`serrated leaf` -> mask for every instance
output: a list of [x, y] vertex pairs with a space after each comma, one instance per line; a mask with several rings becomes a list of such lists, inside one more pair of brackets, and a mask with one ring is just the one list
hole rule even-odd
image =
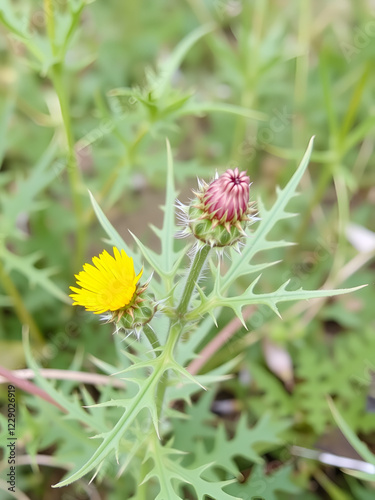
[[[127, 378], [128, 383], [135, 382], [139, 389], [134, 396], [127, 399], [115, 400], [99, 403], [98, 407], [115, 406], [120, 406], [124, 407], [124, 412], [114, 427], [101, 435], [103, 440], [91, 457], [81, 468], [66, 479], [53, 486], [58, 487], [65, 486], [79, 479], [93, 470], [99, 467], [111, 452], [116, 452], [124, 435], [135, 422], [137, 417], [143, 410], [147, 410], [150, 416], [157, 436], [158, 432], [159, 419], [156, 395], [157, 388], [166, 371], [170, 370], [179, 371], [184, 371], [184, 369], [176, 364], [165, 352], [162, 355], [152, 360], [155, 367], [154, 371], [146, 378], [142, 379], [132, 378]], [[140, 363], [144, 368], [144, 362]], [[184, 373], [185, 376], [190, 376]]]
[[177, 385], [177, 384], [167, 389], [167, 400], [171, 402], [181, 399], [190, 402], [193, 394], [195, 394], [203, 388], [207, 389], [212, 386], [233, 377], [230, 373], [231, 373], [233, 369], [239, 362], [239, 356], [221, 365], [207, 374], [201, 375], [197, 375], [188, 381], [184, 381], [184, 386]]
[[257, 305], [262, 304], [267, 306], [274, 311], [277, 315], [281, 317], [277, 307], [279, 303], [300, 300], [305, 300], [322, 297], [330, 297], [350, 293], [364, 287], [362, 286], [347, 289], [327, 290], [303, 290], [302, 288], [292, 291], [286, 289], [289, 281], [280, 286], [278, 290], [269, 293], [257, 294], [252, 292], [260, 277], [259, 275], [242, 295], [231, 297], [224, 297], [220, 294], [217, 286], [210, 295], [191, 313], [187, 315], [188, 319], [200, 315], [210, 312], [216, 307], [230, 307], [243, 322], [242, 313], [242, 308], [249, 305]]
[[155, 233], [159, 238], [161, 242], [161, 253], [159, 254], [147, 248], [136, 236], [132, 235], [139, 247], [144, 257], [159, 275], [163, 280], [165, 290], [163, 296], [168, 295], [174, 286], [173, 279], [179, 268], [181, 261], [185, 256], [187, 251], [186, 247], [177, 252], [174, 248], [175, 242], [175, 234], [177, 230], [175, 223], [175, 217], [174, 202], [177, 195], [174, 184], [173, 161], [172, 154], [169, 142], [167, 140], [167, 173], [166, 196], [164, 211], [163, 229], [153, 228]]
[[152, 459], [153, 463], [153, 468], [146, 476], [143, 482], [146, 482], [153, 478], [159, 482], [160, 490], [155, 500], [164, 500], [168, 499], [184, 500], [185, 497], [180, 496], [173, 487], [173, 483], [177, 482], [179, 488], [188, 486], [195, 490], [195, 493], [198, 500], [205, 500], [207, 496], [217, 499], [224, 500], [234, 500], [239, 498], [225, 492], [223, 488], [233, 483], [234, 480], [210, 482], [202, 477], [207, 469], [214, 464], [208, 464], [192, 469], [187, 469], [180, 464], [180, 460], [175, 458], [175, 454], [180, 456], [181, 452], [167, 446], [162, 446], [159, 440], [154, 438], [149, 440], [149, 448], [146, 457]]
[[274, 415], [284, 417], [293, 413], [294, 411], [291, 398], [281, 381], [262, 366], [256, 363], [252, 363], [250, 371], [258, 389], [262, 391], [261, 397], [254, 397], [254, 406], [256, 410], [260, 407], [260, 411], [256, 413], [261, 415], [263, 411], [263, 407], [265, 407], [272, 411]]
[[174, 245], [176, 228], [174, 218], [175, 220], [175, 212], [172, 208], [177, 195], [174, 184], [174, 179], [173, 160], [171, 148], [169, 141], [167, 139], [167, 172], [166, 195], [161, 243], [162, 250], [161, 252], [165, 271], [172, 268], [175, 260], [174, 249]]
[[0, 255], [4, 261], [5, 267], [7, 271], [16, 270], [26, 276], [29, 281], [31, 286], [39, 285], [46, 291], [56, 298], [67, 304], [71, 304], [71, 300], [69, 298], [49, 277], [56, 272], [53, 268], [42, 269], [37, 268], [33, 265], [41, 258], [41, 254], [37, 252], [31, 255], [25, 256], [18, 256], [9, 251], [4, 247], [0, 247]]
[[60, 405], [64, 407], [70, 417], [75, 419], [93, 428], [104, 432], [106, 429], [100, 426], [93, 416], [84, 411], [78, 402], [73, 402], [60, 391], [56, 389], [50, 382], [43, 378], [40, 374], [39, 368], [31, 352], [28, 334], [25, 333], [23, 341], [26, 360], [29, 367], [34, 371], [35, 379], [39, 385], [41, 387], [48, 393], [50, 397], [57, 401]]
[[231, 252], [231, 264], [228, 270], [224, 276], [220, 277], [220, 287], [221, 293], [224, 293], [233, 282], [241, 276], [249, 274], [254, 272], [251, 262], [252, 258], [258, 253], [266, 249], [284, 247], [291, 244], [285, 241], [271, 242], [266, 239], [268, 235], [278, 221], [291, 216], [286, 210], [287, 205], [296, 194], [297, 187], [308, 165], [313, 146], [313, 138], [312, 138], [299, 166], [287, 185], [282, 189], [278, 191], [277, 198], [271, 209], [267, 210], [261, 202], [258, 202], [258, 208], [260, 212], [261, 221], [249, 240], [247, 245], [241, 255]]
[[290, 478], [293, 470], [292, 466], [286, 466], [279, 469], [274, 474], [266, 474], [261, 465], [255, 465], [251, 473], [250, 478], [246, 483], [233, 485], [228, 487], [228, 491], [239, 496], [242, 500], [248, 500], [254, 497], [254, 500], [259, 496], [265, 500], [279, 500], [278, 492], [291, 495], [301, 493], [301, 488], [293, 483]]
[[333, 421], [326, 400], [327, 395], [334, 395], [336, 405], [341, 415], [351, 424], [351, 428], [356, 432], [369, 432], [373, 429], [374, 419], [373, 415], [366, 411], [366, 399], [371, 381], [369, 360], [375, 355], [375, 339], [372, 331], [364, 331], [359, 336], [357, 331], [340, 336], [336, 336], [330, 346], [320, 343], [311, 342], [307, 339], [294, 356], [295, 376], [297, 381], [292, 396], [293, 405], [304, 417], [305, 422], [318, 434], [322, 434]]
[[90, 199], [94, 210], [98, 220], [101, 225], [109, 238], [109, 244], [116, 247], [120, 250], [123, 249], [127, 254], [127, 255], [132, 257], [136, 268], [141, 268], [142, 264], [138, 255], [133, 252], [110, 222], [96, 201], [92, 193], [89, 190]]
[[208, 453], [204, 446], [200, 445], [201, 441], [198, 441], [198, 447], [195, 452], [196, 457], [193, 463], [196, 466], [210, 462], [236, 476], [240, 473], [235, 458], [242, 457], [248, 461], [256, 463], [262, 463], [261, 453], [265, 453], [281, 445], [280, 434], [286, 430], [289, 426], [288, 422], [283, 420], [275, 421], [271, 420], [270, 414], [266, 413], [257, 423], [253, 428], [249, 429], [247, 422], [247, 417], [244, 412], [237, 423], [234, 436], [230, 439], [228, 439], [223, 425], [219, 425], [217, 430], [212, 448]]
[[124, 249], [126, 253], [130, 254], [130, 250], [128, 246], [123, 239], [109, 221], [102, 210], [99, 205], [96, 201], [91, 191], [88, 191], [92, 205], [98, 220], [104, 230], [110, 239], [110, 244], [120, 249]]
[[[98, 468], [111, 452], [115, 452], [118, 448], [120, 441], [125, 433], [133, 423], [141, 411], [145, 409], [149, 409], [155, 425], [159, 423], [154, 421], [155, 417], [155, 392], [157, 383], [160, 379], [155, 376], [151, 376], [143, 381], [143, 383], [136, 395], [128, 400], [122, 400], [121, 405], [125, 407], [125, 411], [114, 427], [109, 431], [102, 435], [103, 441], [90, 458], [81, 468], [66, 479], [53, 486], [54, 487], [60, 487], [65, 486], [79, 479], [93, 470]], [[105, 403], [98, 406], [109, 406]]]

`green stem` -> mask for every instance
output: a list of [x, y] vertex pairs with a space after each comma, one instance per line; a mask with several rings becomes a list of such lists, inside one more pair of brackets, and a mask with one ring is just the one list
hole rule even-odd
[[[179, 322], [171, 326], [166, 344], [163, 351], [162, 355], [165, 359], [167, 363], [174, 359], [173, 352], [178, 341], [181, 335], [183, 330], [183, 326]], [[156, 391], [156, 402], [159, 412], [161, 416], [165, 394], [168, 384], [169, 372], [165, 371], [162, 378], [159, 380], [158, 385]]]
[[48, 36], [50, 43], [53, 56], [56, 55], [55, 36], [55, 26], [54, 11], [53, 0], [43, 0], [44, 9], [45, 21], [46, 23]]
[[[259, 54], [264, 26], [265, 16], [267, 12], [268, 0], [257, 0], [254, 2], [243, 2], [242, 26], [239, 35], [239, 48], [240, 66], [243, 73], [243, 83], [239, 105], [245, 107], [251, 107], [255, 105], [255, 83], [259, 77]], [[237, 116], [234, 128], [231, 156], [234, 159], [238, 158], [238, 151], [241, 150], [240, 144], [246, 136], [248, 121], [243, 117]], [[253, 134], [257, 135], [258, 127], [258, 123], [251, 125]]]
[[141, 464], [139, 472], [139, 485], [137, 486], [136, 495], [137, 500], [147, 500], [148, 496], [149, 484], [149, 482], [143, 482], [143, 480], [150, 471], [150, 462], [148, 461], [143, 461]]
[[340, 133], [340, 146], [345, 143], [346, 138], [352, 128], [358, 113], [358, 111], [365, 89], [366, 84], [371, 73], [371, 66], [369, 62], [367, 62], [366, 66], [353, 91], [348, 107], [346, 115], [343, 121], [342, 127]]
[[77, 265], [83, 260], [85, 243], [85, 228], [84, 217], [81, 194], [81, 180], [76, 157], [74, 145], [74, 140], [68, 100], [66, 92], [66, 87], [63, 80], [63, 62], [58, 62], [51, 68], [51, 78], [59, 101], [67, 143], [67, 170], [74, 210], [77, 223], [77, 234], [76, 251], [75, 256]]
[[81, 194], [81, 180], [75, 152], [75, 144], [72, 126], [70, 116], [69, 102], [63, 77], [64, 71], [64, 63], [63, 65], [64, 54], [58, 52], [55, 40], [56, 34], [55, 19], [54, 0], [44, 0], [44, 10], [48, 36], [51, 50], [56, 62], [51, 66], [50, 77], [53, 84], [59, 101], [66, 138], [67, 144], [67, 170], [72, 199], [75, 216], [77, 223], [77, 237], [74, 267], [78, 267], [84, 257], [85, 228]]
[[155, 333], [152, 329], [147, 323], [143, 328], [143, 332], [144, 332], [150, 344], [153, 349], [160, 348], [160, 344], [158, 339]]
[[179, 338], [183, 330], [183, 327], [180, 322], [176, 322], [171, 328], [168, 337], [167, 342], [166, 342], [163, 354], [168, 361], [173, 360], [173, 352]]
[[301, 109], [306, 99], [309, 64], [309, 50], [310, 42], [311, 8], [309, 0], [303, 0], [300, 2], [298, 34], [298, 44], [300, 55], [296, 59], [296, 63], [294, 91], [294, 107], [296, 111], [293, 131], [294, 143], [297, 148], [301, 144], [304, 133], [304, 129], [303, 114], [301, 113]]
[[199, 276], [205, 261], [212, 247], [206, 245], [197, 251], [195, 256], [187, 278], [185, 286], [179, 306], [177, 308], [177, 314], [180, 318], [184, 316], [187, 310], [192, 294], [197, 282], [198, 282]]

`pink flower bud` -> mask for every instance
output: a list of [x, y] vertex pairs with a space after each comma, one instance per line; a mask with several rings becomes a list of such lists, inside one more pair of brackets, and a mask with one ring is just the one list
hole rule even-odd
[[245, 171], [239, 172], [238, 168], [233, 169], [229, 169], [219, 177], [210, 183], [204, 196], [203, 201], [206, 210], [217, 219], [226, 222], [235, 222], [241, 219], [243, 215], [247, 212], [249, 200], [249, 186], [250, 180]]
[[223, 247], [233, 246], [238, 252], [246, 235], [246, 229], [257, 220], [254, 202], [249, 201], [250, 180], [245, 171], [240, 173], [238, 168], [229, 169], [223, 174], [208, 184], [202, 180], [198, 182], [198, 190], [193, 192], [195, 196], [187, 207], [179, 202], [181, 224], [185, 226], [178, 236], [183, 237], [193, 233], [198, 245], [209, 245], [217, 248], [219, 253]]

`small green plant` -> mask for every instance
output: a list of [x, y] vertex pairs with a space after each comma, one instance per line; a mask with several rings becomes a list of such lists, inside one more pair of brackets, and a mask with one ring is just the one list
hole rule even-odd
[[[120, 368], [107, 366], [106, 371], [124, 380], [126, 388], [95, 404], [87, 404], [87, 412], [58, 393], [44, 380], [43, 385], [46, 391], [66, 409], [70, 417], [87, 424], [101, 442], [86, 461], [55, 486], [63, 487], [89, 474], [106, 474], [107, 464], [115, 456], [120, 472], [135, 473], [135, 481], [139, 488], [158, 493], [147, 498], [165, 499], [184, 498], [184, 491], [195, 491], [196, 498], [247, 498], [255, 491], [256, 473], [249, 483], [238, 488], [237, 479], [242, 473], [234, 457], [243, 456], [247, 462], [261, 463], [261, 454], [282, 444], [280, 435], [289, 426], [286, 421], [273, 422], [266, 413], [254, 429], [248, 428], [245, 415], [238, 421], [234, 436], [228, 441], [223, 427], [219, 427], [210, 448], [206, 449], [196, 437], [207, 425], [188, 431], [186, 416], [173, 407], [177, 400], [191, 401], [192, 396], [226, 379], [238, 362], [238, 358], [229, 360], [204, 374], [193, 376], [185, 367], [195, 356], [195, 348], [209, 333], [219, 308], [231, 308], [244, 324], [241, 309], [250, 304], [263, 304], [279, 315], [278, 303], [344, 294], [356, 289], [328, 290], [289, 290], [286, 282], [270, 293], [255, 292], [261, 285], [261, 271], [277, 262], [253, 263], [252, 258], [260, 252], [289, 245], [287, 241], [268, 240], [269, 233], [278, 222], [293, 215], [287, 211], [287, 205], [296, 194], [296, 189], [309, 161], [313, 144], [312, 139], [299, 167], [287, 185], [278, 191], [274, 206], [267, 210], [259, 199], [256, 205], [249, 201], [249, 179], [244, 172], [229, 170], [208, 184], [202, 182], [189, 206], [177, 205], [181, 214], [182, 233], [191, 235], [189, 243], [176, 251], [175, 201], [176, 195], [173, 178], [172, 154], [168, 144], [168, 173], [164, 223], [162, 229], [154, 229], [161, 242], [160, 255], [149, 249], [134, 235], [140, 253], [132, 253], [91, 196], [94, 209], [114, 249], [114, 258], [105, 251], [75, 277], [80, 288], [72, 287], [74, 302], [97, 314], [104, 313], [103, 320], [115, 323], [116, 339], [121, 337]], [[244, 292], [236, 296], [234, 286], [238, 278], [253, 276]], [[190, 251], [191, 263], [187, 273], [183, 270], [185, 254]], [[27, 355], [31, 368], [39, 370], [26, 344]], [[297, 489], [290, 484], [285, 491], [293, 492]], [[140, 341], [134, 342], [131, 331], [136, 333]], [[190, 425], [196, 426], [196, 415], [190, 415], [194, 420]], [[147, 283], [141, 283], [142, 276], [148, 276]], [[203, 404], [209, 392], [199, 399]], [[253, 232], [252, 223], [257, 225]]]

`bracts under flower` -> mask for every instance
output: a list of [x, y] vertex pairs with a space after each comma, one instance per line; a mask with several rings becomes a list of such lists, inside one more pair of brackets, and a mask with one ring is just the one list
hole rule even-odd
[[209, 184], [203, 181], [199, 181], [199, 190], [193, 191], [196, 198], [192, 200], [189, 206], [179, 205], [182, 214], [181, 219], [186, 226], [180, 234], [182, 236], [192, 234], [203, 244], [219, 248], [233, 245], [238, 250], [242, 239], [246, 236], [245, 229], [257, 219], [255, 212], [254, 202], [249, 201], [250, 180], [245, 171], [239, 172], [238, 168], [233, 169], [229, 169], [222, 175], [217, 177]]

